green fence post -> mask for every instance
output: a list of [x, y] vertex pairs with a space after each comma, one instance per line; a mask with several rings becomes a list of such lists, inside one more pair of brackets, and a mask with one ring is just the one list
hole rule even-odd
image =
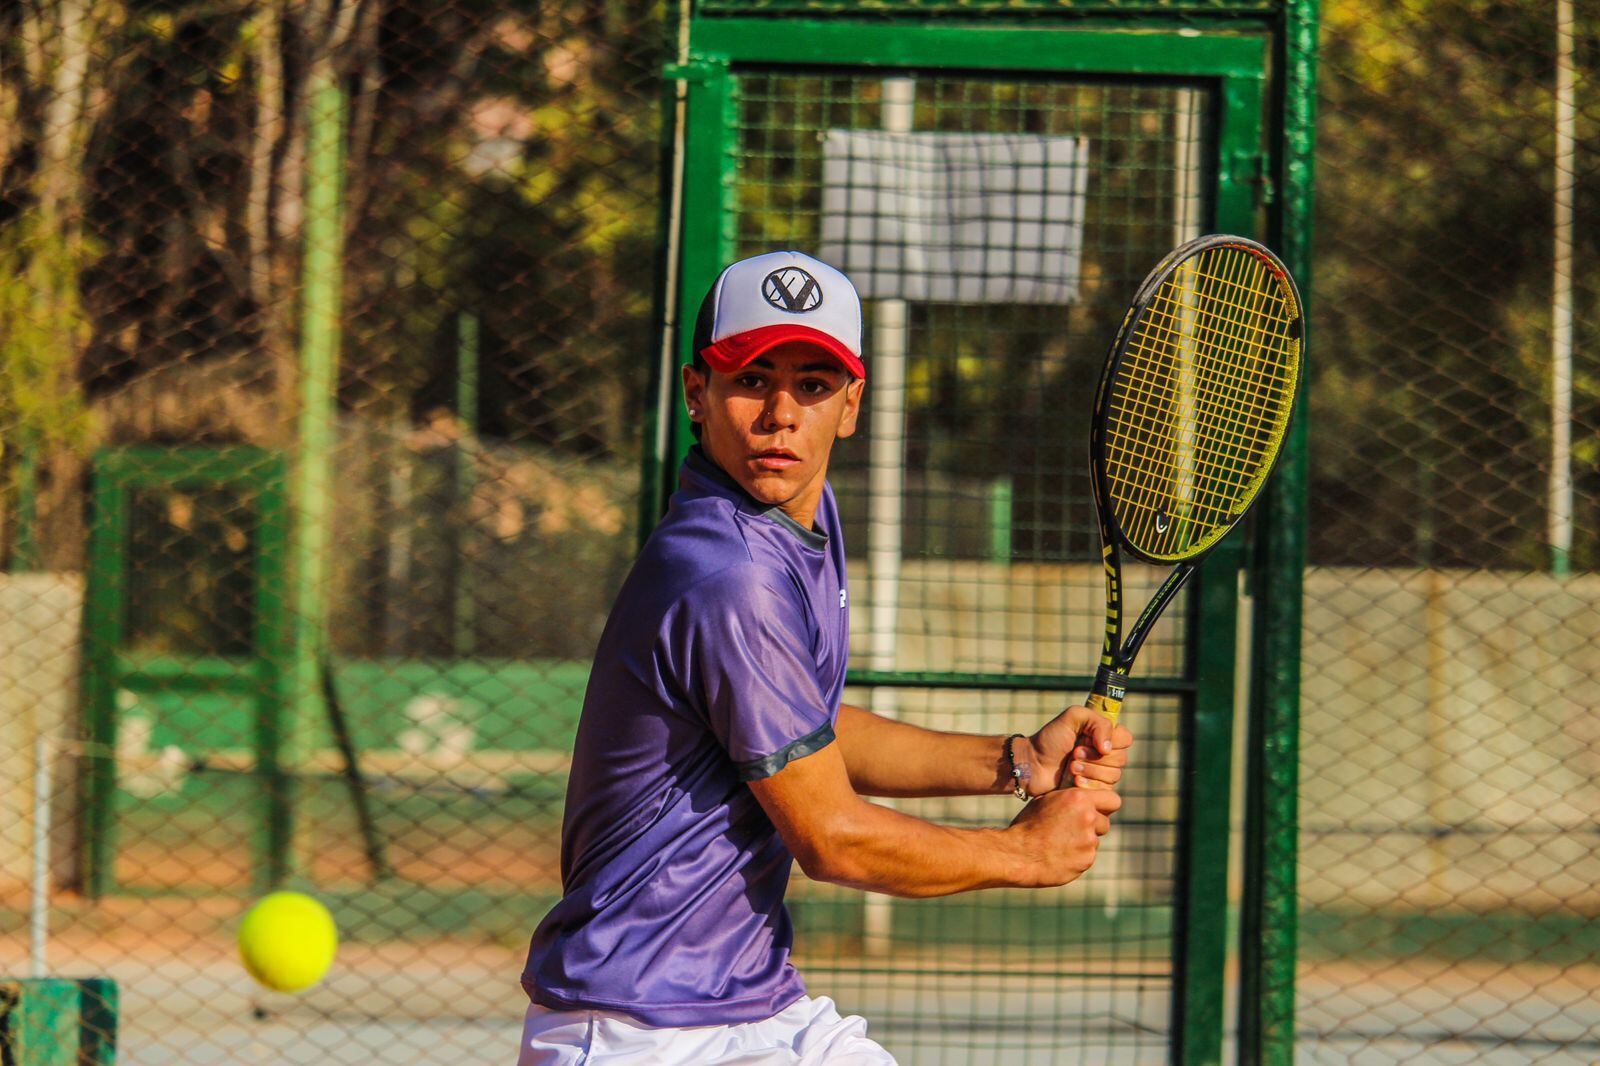
[[1012, 532], [1014, 491], [1012, 479], [1008, 476], [994, 479], [989, 486], [988, 498], [989, 540], [989, 558], [995, 562], [1010, 563], [1013, 551]]
[[451, 560], [455, 571], [453, 635], [453, 652], [458, 657], [472, 655], [475, 644], [475, 604], [471, 566], [472, 554], [466, 543], [470, 535], [469, 512], [475, 484], [478, 432], [478, 391], [480, 348], [480, 320], [475, 313], [461, 312], [457, 319], [456, 350], [457, 357], [456, 412], [461, 434], [456, 450], [456, 503], [460, 512], [455, 523], [457, 544]]
[[0, 980], [0, 1062], [17, 1066], [113, 1066], [116, 1052], [118, 996], [116, 983], [108, 978], [65, 979], [47, 978], [40, 979]]
[[[1240, 927], [1240, 974], [1239, 1061], [1250, 1066], [1291, 1066], [1295, 1045], [1295, 977], [1297, 922], [1298, 745], [1301, 639], [1301, 608], [1309, 471], [1307, 402], [1304, 385], [1287, 448], [1265, 498], [1258, 524], [1255, 623], [1252, 661], [1248, 790], [1246, 804], [1246, 875]], [[1288, 0], [1276, 67], [1281, 73], [1276, 102], [1280, 151], [1276, 178], [1283, 195], [1275, 240], [1286, 263], [1298, 279], [1304, 301], [1311, 299], [1311, 243], [1318, 8], [1316, 0]]]
[[16, 527], [14, 548], [10, 568], [14, 573], [35, 570], [38, 564], [36, 539], [38, 472], [38, 446], [32, 439], [24, 439], [18, 459], [15, 523]]
[[[683, 67], [669, 63], [663, 72], [665, 89], [660, 102], [661, 133], [659, 143], [660, 175], [658, 195], [656, 274], [652, 319], [658, 329], [652, 350], [645, 416], [642, 426], [641, 472], [636, 543], [642, 546], [663, 514], [670, 489], [667, 474], [673, 417], [671, 409], [678, 390], [674, 377], [677, 371], [678, 333], [684, 312], [677, 284], [677, 272], [680, 262], [675, 231], [681, 208], [683, 169], [680, 137], [686, 124], [688, 89]], [[680, 43], [680, 58], [686, 58], [687, 40]], [[680, 8], [680, 17], [688, 17]]]
[[298, 759], [301, 735], [320, 710], [320, 659], [325, 650], [327, 560], [337, 364], [340, 341], [342, 236], [342, 148], [345, 118], [344, 94], [328, 61], [323, 58], [309, 94], [304, 242], [298, 445], [292, 493], [294, 538], [291, 572], [294, 637], [287, 716], [264, 724], [259, 762], [269, 794], [268, 866], [261, 879], [267, 886], [281, 883], [290, 872], [294, 829], [292, 783], [284, 767]]
[[[1180, 897], [1176, 904], [1174, 1006], [1174, 1061], [1190, 1065], [1220, 1063], [1223, 1054], [1225, 973], [1228, 942], [1226, 900], [1228, 892], [1230, 789], [1238, 619], [1238, 576], [1248, 556], [1242, 534], [1235, 530], [1202, 565], [1191, 588], [1190, 640], [1191, 674], [1197, 684], [1180, 733], [1185, 771], [1181, 784], [1178, 876]], [[1217, 170], [1212, 225], [1217, 231], [1252, 234], [1262, 192], [1259, 182], [1264, 146], [1261, 118], [1265, 97], [1264, 49], [1251, 70], [1223, 79], [1218, 86]]]
[[111, 752], [115, 749], [117, 729], [115, 667], [116, 652], [123, 642], [123, 629], [127, 615], [124, 553], [127, 542], [128, 495], [125, 466], [108, 451], [97, 454], [92, 473], [92, 520], [87, 564], [83, 630], [84, 641], [82, 706], [90, 745], [83, 761], [85, 841], [83, 871], [86, 895], [100, 899], [114, 887], [114, 861], [116, 765]]
[[[736, 97], [726, 58], [698, 55], [692, 62], [673, 69], [673, 76], [685, 79], [689, 84], [684, 154], [684, 186], [679, 303], [679, 362], [692, 359], [692, 324], [701, 300], [733, 253], [734, 197], [736, 173]], [[666, 462], [661, 469], [663, 500], [675, 489], [678, 466], [694, 441], [678, 381], [671, 388], [674, 412], [667, 414], [671, 427]]]

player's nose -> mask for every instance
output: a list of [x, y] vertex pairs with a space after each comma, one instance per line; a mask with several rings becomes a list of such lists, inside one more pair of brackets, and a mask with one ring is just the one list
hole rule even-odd
[[795, 428], [799, 414], [800, 406], [788, 388], [775, 388], [769, 392], [768, 398], [763, 410], [763, 428], [770, 432]]

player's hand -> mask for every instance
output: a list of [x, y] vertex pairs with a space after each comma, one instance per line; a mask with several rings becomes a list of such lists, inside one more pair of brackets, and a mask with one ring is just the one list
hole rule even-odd
[[1074, 880], [1088, 870], [1095, 860], [1100, 840], [1110, 829], [1110, 818], [1122, 805], [1121, 797], [1112, 790], [1071, 789], [1054, 791], [1027, 804], [1013, 821], [1008, 831], [1017, 834], [1029, 873], [1023, 882], [1036, 888], [1058, 886]]
[[1029, 785], [1030, 795], [1038, 796], [1057, 788], [1111, 789], [1120, 782], [1133, 738], [1125, 727], [1084, 706], [1071, 706], [1029, 738], [1034, 762]]

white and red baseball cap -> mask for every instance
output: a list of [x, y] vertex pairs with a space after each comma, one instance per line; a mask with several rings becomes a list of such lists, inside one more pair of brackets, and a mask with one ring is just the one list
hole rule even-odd
[[722, 271], [703, 302], [695, 325], [694, 350], [716, 371], [728, 374], [782, 343], [808, 343], [832, 355], [856, 378], [866, 377], [862, 354], [862, 315], [859, 294], [842, 272], [812, 257], [796, 251], [776, 251], [737, 261]]

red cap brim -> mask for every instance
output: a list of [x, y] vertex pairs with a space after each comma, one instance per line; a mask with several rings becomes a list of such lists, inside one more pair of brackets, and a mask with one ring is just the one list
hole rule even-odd
[[766, 352], [784, 343], [803, 343], [818, 348], [836, 359], [857, 378], [865, 379], [865, 368], [861, 359], [846, 346], [828, 333], [800, 324], [782, 324], [762, 327], [722, 339], [700, 350], [700, 354], [711, 368], [721, 373], [728, 373], [739, 369]]

